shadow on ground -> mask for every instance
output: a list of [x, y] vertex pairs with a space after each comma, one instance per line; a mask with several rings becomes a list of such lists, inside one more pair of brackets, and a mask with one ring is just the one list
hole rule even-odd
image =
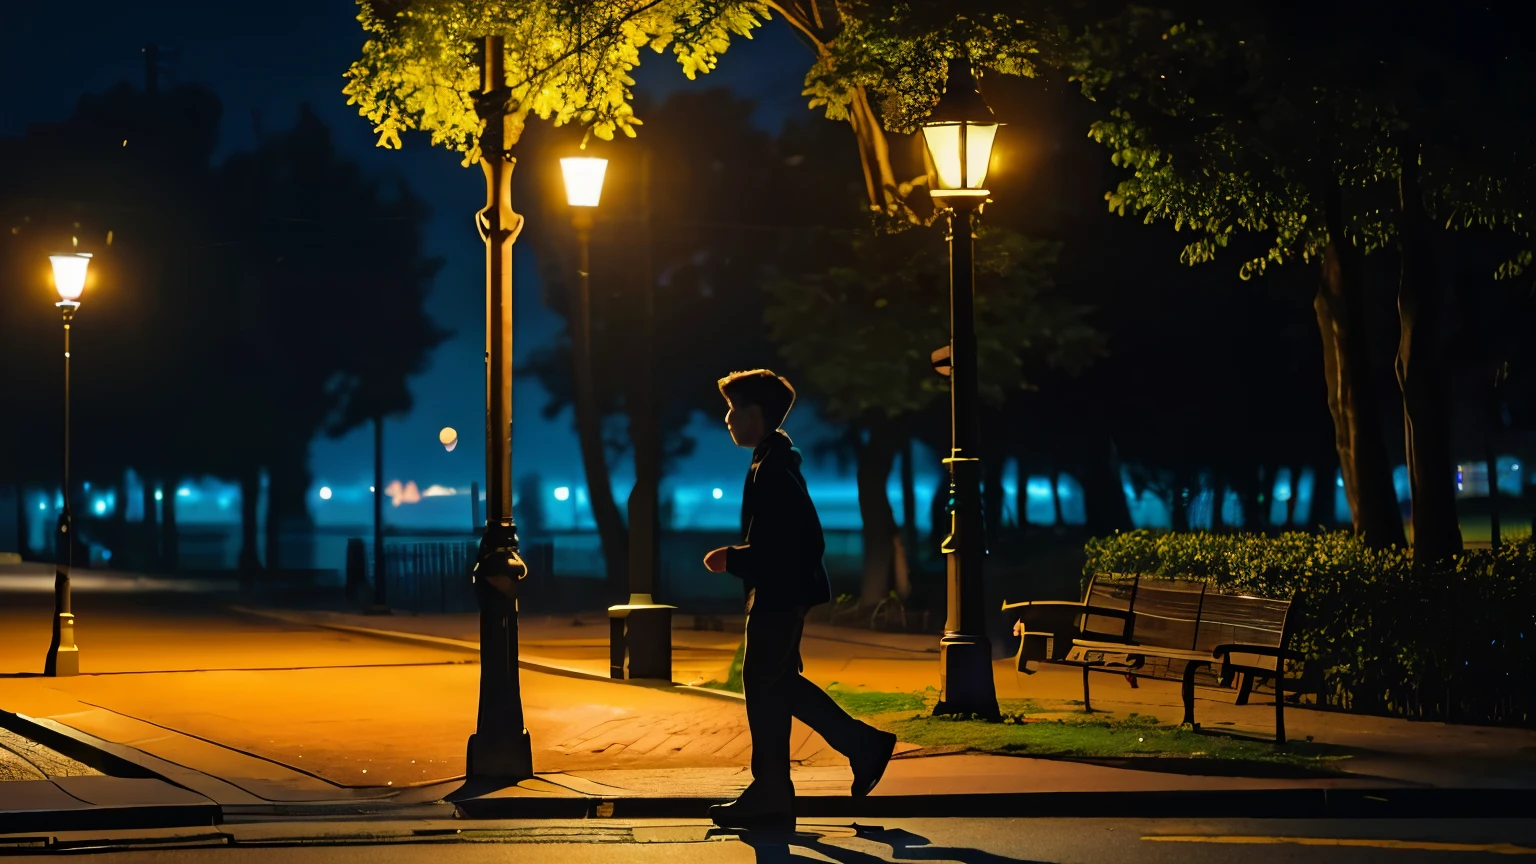
[[888, 858], [825, 842], [828, 838], [819, 834], [806, 832], [753, 832], [716, 829], [710, 832], [712, 836], [735, 836], [754, 850], [758, 864], [791, 864], [805, 859], [791, 851], [797, 848], [813, 852], [839, 864], [885, 864], [886, 860], [905, 861], [957, 861], [963, 864], [1039, 864], [1028, 859], [1011, 858], [980, 850], [932, 845], [928, 839], [908, 831], [855, 824], [853, 837], [890, 847]]

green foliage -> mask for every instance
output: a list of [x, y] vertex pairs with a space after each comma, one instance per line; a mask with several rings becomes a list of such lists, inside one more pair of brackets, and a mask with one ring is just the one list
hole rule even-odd
[[[1369, 3], [1343, 4], [1324, 13], [1293, 9], [1272, 13], [1201, 0], [1172, 0], [1158, 7], [1088, 7], [1088, 20], [1060, 29], [1050, 55], [1092, 97], [1108, 103], [1110, 116], [1092, 125], [1089, 136], [1109, 149], [1113, 163], [1130, 174], [1106, 198], [1112, 211], [1170, 223], [1196, 235], [1180, 256], [1188, 265], [1209, 261], [1241, 233], [1262, 236], [1268, 248], [1241, 265], [1242, 279], [1262, 274], [1269, 265], [1314, 259], [1331, 239], [1370, 253], [1396, 242], [1399, 174], [1406, 159], [1418, 162], [1425, 209], [1447, 227], [1510, 228], [1529, 245], [1532, 137], [1527, 124], [1505, 122], [1511, 111], [1530, 97], [1533, 76], [1520, 52], [1487, 46], [1474, 59], [1446, 46], [1457, 38], [1485, 42], [1498, 36], [1497, 17], [1483, 10], [1450, 16], [1428, 16], [1406, 30], [1375, 27]], [[1530, 255], [1521, 252], [1498, 267], [1502, 277], [1520, 273]], [[1329, 196], [1337, 196], [1337, 225], [1328, 225]]]
[[943, 86], [947, 60], [952, 57], [968, 57], [976, 68], [1008, 75], [1034, 77], [1041, 34], [1039, 20], [1020, 16], [1017, 3], [1004, 0], [863, 0], [838, 4], [843, 28], [806, 75], [804, 95], [811, 97], [810, 108], [822, 108], [829, 119], [847, 119], [856, 87], [866, 87], [881, 105], [883, 126], [891, 131], [912, 132], [937, 101]]
[[745, 692], [742, 681], [742, 671], [746, 644], [744, 639], [736, 650], [728, 669], [727, 677], [724, 681], [712, 680], [700, 685], [707, 688], [739, 693]]
[[1139, 574], [1143, 577], [1205, 581], [1220, 590], [1282, 599], [1304, 591], [1306, 607], [1296, 646], [1323, 670], [1323, 703], [1344, 709], [1425, 719], [1530, 724], [1536, 717], [1533, 695], [1536, 673], [1536, 545], [1528, 541], [1492, 550], [1470, 550], [1443, 565], [1415, 566], [1409, 549], [1372, 550], [1348, 533], [1287, 533], [1278, 537], [1137, 531], [1089, 541], [1084, 573]]
[[[932, 371], [930, 353], [949, 342], [948, 265], [944, 244], [935, 231], [894, 233], [821, 234], [800, 248], [803, 256], [827, 260], [826, 270], [778, 279], [767, 284], [770, 303], [765, 315], [771, 341], [816, 394], [829, 417], [842, 423], [894, 418], [918, 412], [947, 391], [947, 383]], [[1051, 271], [1060, 245], [997, 228], [982, 228], [976, 242], [976, 316], [981, 395], [991, 403], [1001, 403], [1009, 391], [1028, 386], [1020, 356], [1027, 352], [1053, 365], [1073, 369], [1085, 364], [1100, 351], [1100, 337], [1084, 320], [1087, 310], [1052, 295]]]
[[529, 112], [558, 124], [577, 123], [605, 141], [618, 132], [633, 137], [640, 121], [633, 113], [630, 71], [640, 64], [643, 47], [660, 54], [670, 49], [687, 77], [712, 70], [734, 35], [750, 38], [750, 31], [768, 16], [767, 7], [756, 0], [519, 0], [515, 2], [481, 2], [477, 0], [359, 0], [359, 20], [368, 36], [359, 59], [349, 68], [344, 93], [374, 125], [381, 146], [399, 148], [403, 130], [421, 130], [430, 133], [432, 143], [464, 153], [466, 165], [477, 160], [480, 123], [474, 109], [474, 97], [481, 89], [479, 64], [484, 36], [500, 34], [506, 39], [505, 63], [511, 99], [510, 128], [519, 134]]

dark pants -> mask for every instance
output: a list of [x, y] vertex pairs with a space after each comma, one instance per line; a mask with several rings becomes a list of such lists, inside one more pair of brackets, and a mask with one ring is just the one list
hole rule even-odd
[[753, 793], [779, 798], [793, 797], [790, 769], [791, 717], [800, 719], [843, 755], [852, 757], [876, 730], [846, 714], [822, 689], [801, 674], [800, 643], [807, 609], [754, 609], [748, 614], [742, 676], [752, 748]]

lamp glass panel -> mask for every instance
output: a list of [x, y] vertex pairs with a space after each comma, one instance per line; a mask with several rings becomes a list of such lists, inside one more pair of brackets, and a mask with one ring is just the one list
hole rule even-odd
[[569, 205], [579, 207], [595, 207], [599, 205], [608, 160], [594, 157], [567, 157], [560, 160]]
[[63, 301], [78, 301], [83, 292], [90, 258], [90, 254], [74, 253], [70, 254], [50, 256], [57, 292]]
[[967, 178], [969, 188], [984, 188], [994, 141], [999, 126], [995, 124], [973, 124], [968, 127], [966, 138]]
[[937, 188], [942, 189], [959, 189], [961, 183], [960, 150], [960, 124], [956, 123], [925, 125], [921, 127], [923, 136], [937, 175]]

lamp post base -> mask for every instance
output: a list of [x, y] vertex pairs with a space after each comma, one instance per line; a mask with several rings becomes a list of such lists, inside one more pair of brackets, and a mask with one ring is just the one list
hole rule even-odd
[[668, 681], [672, 680], [671, 649], [671, 621], [675, 606], [653, 603], [650, 594], [632, 594], [629, 603], [610, 607], [608, 611], [610, 622], [610, 677], [614, 679], [654, 679]]
[[52, 677], [71, 677], [79, 674], [79, 652], [74, 637], [74, 614], [66, 613], [57, 613], [54, 623], [54, 634], [45, 662], [44, 676]]
[[531, 741], [527, 728], [516, 730], [507, 729], [489, 733], [472, 733], [467, 745], [466, 776], [477, 781], [495, 781], [511, 785], [534, 776], [531, 753]]
[[955, 714], [967, 715], [975, 714], [985, 719], [995, 720], [1000, 718], [992, 670], [991, 641], [985, 636], [946, 633], [940, 642], [941, 664], [941, 691], [940, 700], [933, 710], [934, 715]]

